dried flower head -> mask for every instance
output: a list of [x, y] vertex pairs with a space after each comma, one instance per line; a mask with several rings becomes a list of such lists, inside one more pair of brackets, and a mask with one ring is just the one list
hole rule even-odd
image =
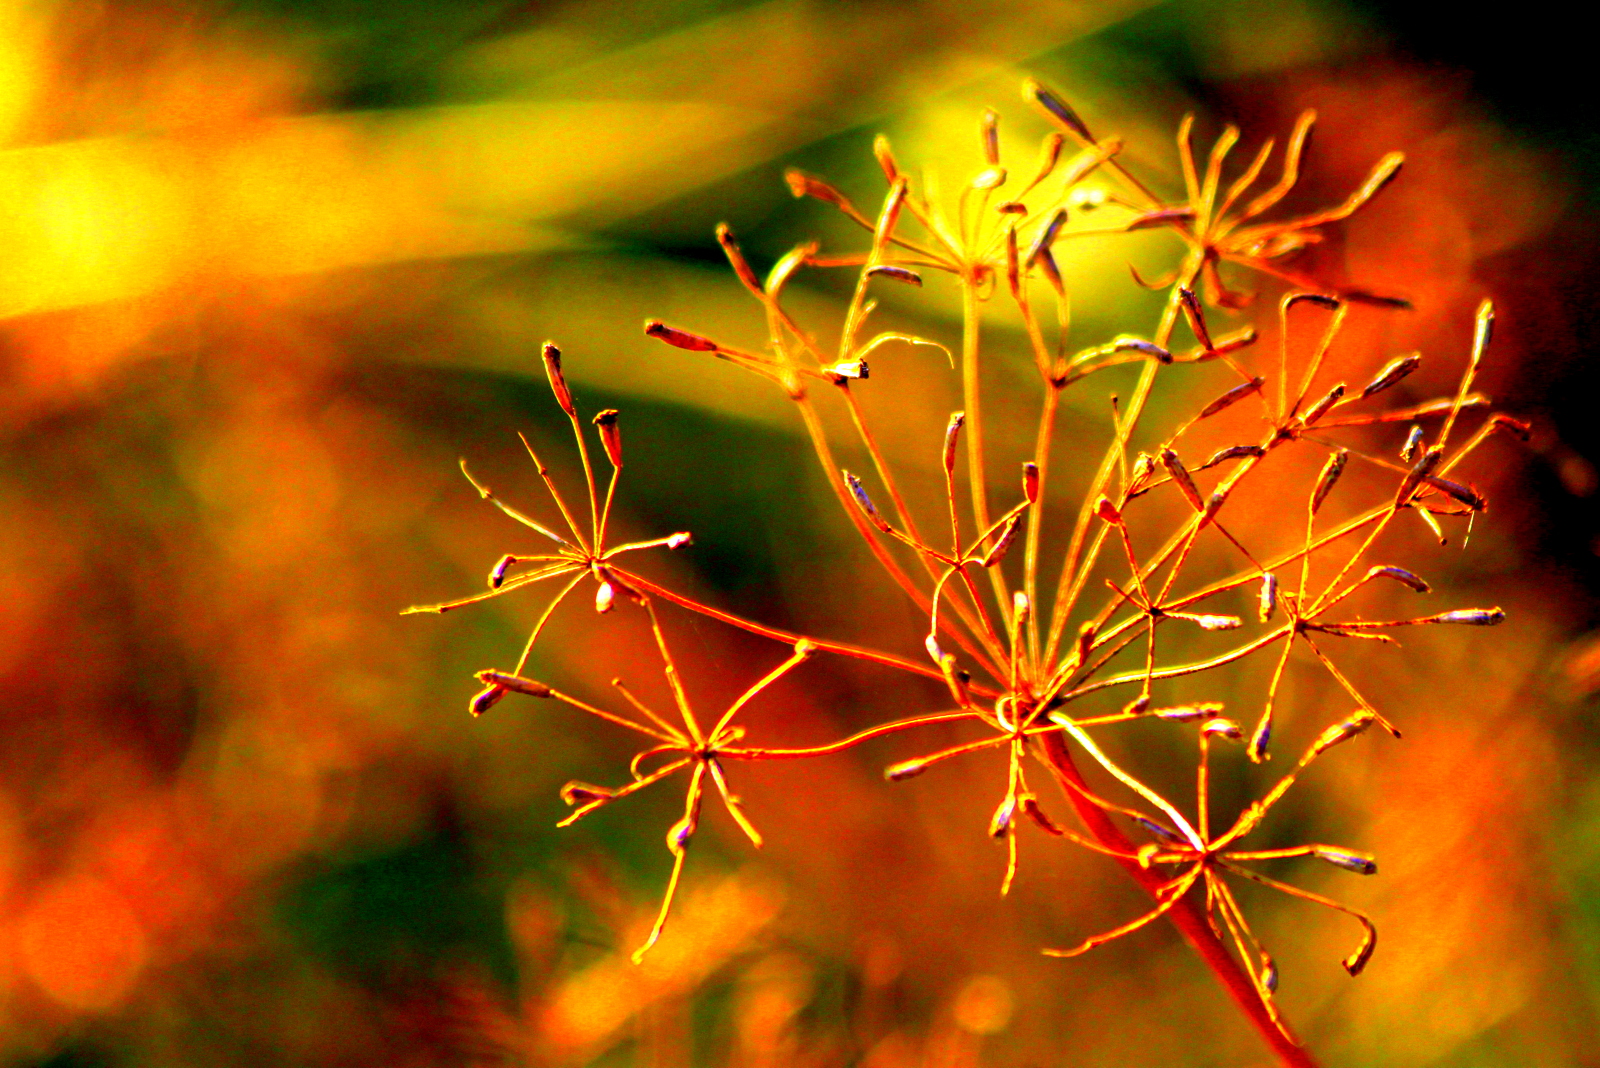
[[[833, 495], [874, 559], [926, 622], [923, 659], [787, 631], [698, 602], [613, 563], [617, 553], [686, 537], [601, 549], [622, 450], [614, 412], [595, 417], [614, 475], [602, 510], [590, 475], [593, 539], [586, 541], [549, 483], [573, 536], [570, 542], [498, 502], [502, 510], [559, 544], [552, 556], [503, 560], [490, 580], [496, 590], [554, 575], [592, 573], [606, 602], [621, 590], [648, 611], [682, 722], [670, 722], [629, 697], [643, 721], [607, 713], [522, 677], [527, 651], [514, 672], [483, 672], [475, 713], [514, 693], [554, 698], [650, 737], [624, 788], [568, 784], [569, 822], [681, 769], [692, 773], [684, 814], [668, 834], [674, 873], [646, 949], [659, 936], [694, 832], [706, 775], [753, 843], [760, 840], [723, 779], [726, 762], [823, 757], [876, 738], [938, 725], [972, 729], [973, 738], [891, 764], [885, 777], [901, 783], [961, 754], [1004, 749], [1007, 785], [997, 807], [981, 812], [988, 834], [1008, 843], [1002, 895], [1018, 875], [1018, 830], [1024, 824], [1116, 860], [1155, 900], [1149, 913], [1057, 955], [1071, 956], [1165, 916], [1181, 928], [1285, 1064], [1310, 1064], [1274, 1005], [1279, 972], [1244, 916], [1227, 879], [1246, 879], [1354, 916], [1364, 937], [1343, 965], [1354, 976], [1369, 962], [1376, 930], [1365, 914], [1255, 871], [1256, 863], [1308, 856], [1357, 874], [1375, 874], [1373, 858], [1325, 843], [1255, 851], [1240, 845], [1313, 761], [1376, 724], [1397, 738], [1400, 729], [1354, 685], [1328, 652], [1337, 637], [1391, 647], [1400, 628], [1432, 624], [1495, 625], [1505, 617], [1498, 608], [1449, 608], [1402, 619], [1368, 620], [1350, 609], [1373, 582], [1395, 583], [1425, 597], [1432, 587], [1408, 567], [1372, 557], [1382, 533], [1413, 515], [1444, 543], [1446, 522], [1472, 521], [1488, 502], [1455, 472], [1497, 428], [1525, 439], [1526, 425], [1503, 416], [1486, 418], [1463, 444], [1451, 443], [1456, 426], [1489, 404], [1473, 387], [1494, 319], [1487, 300], [1455, 395], [1386, 409], [1382, 405], [1423, 356], [1373, 357], [1362, 388], [1327, 378], [1328, 355], [1356, 304], [1382, 315], [1402, 302], [1294, 274], [1282, 262], [1363, 206], [1399, 172], [1400, 155], [1390, 153], [1339, 207], [1275, 222], [1263, 221], [1296, 184], [1313, 113], [1303, 115], [1288, 141], [1279, 181], [1250, 198], [1274, 150], [1270, 141], [1226, 187], [1222, 171], [1239, 132], [1228, 126], [1199, 173], [1186, 118], [1178, 136], [1187, 196], [1165, 202], [1120, 164], [1116, 138], [1098, 138], [1062, 97], [1033, 81], [1023, 91], [1054, 123], [1033, 164], [1018, 169], [1003, 157], [994, 111], [979, 120], [974, 171], [948, 199], [912, 180], [883, 137], [873, 147], [888, 187], [872, 217], [823, 178], [790, 171], [790, 190], [833, 206], [870, 234], [864, 249], [832, 253], [806, 242], [758, 275], [725, 225], [716, 236], [739, 281], [760, 307], [768, 338], [759, 351], [735, 347], [688, 327], [648, 320], [644, 333], [682, 353], [726, 360], [777, 386], [794, 404]], [[943, 681], [952, 705], [887, 721], [830, 744], [794, 749], [747, 747], [732, 718], [747, 701], [817, 650]], [[1075, 237], [1158, 228], [1183, 241], [1153, 330], [1083, 339], [1068, 357], [1069, 298], [1053, 250]], [[937, 515], [916, 515], [856, 393], [894, 382], [867, 359], [891, 343], [935, 347], [959, 367], [963, 409], [926, 434], [944, 489]], [[1253, 763], [1270, 759], [1285, 665], [1297, 649], [1321, 667], [1357, 708], [1334, 724], [1291, 723], [1313, 739], [1298, 762], [1214, 837], [1209, 819], [1210, 746], [1238, 740]], [[793, 654], [743, 695], [707, 733], [695, 721], [655, 615], [658, 600], [790, 645]], [[1005, 300], [1019, 313], [1041, 411], [1031, 447], [1008, 452], [985, 432], [985, 315]], [[1094, 736], [1137, 719], [1196, 726], [1199, 748], [1194, 822], [1139, 777], [1140, 753], [1115, 762]], [[1072, 481], [1082, 495], [1063, 502], [1057, 436], [1063, 391], [1119, 366], [1134, 384], [1113, 396], [1103, 454]], [[923, 286], [943, 276], [958, 290], [963, 318], [959, 347], [892, 330], [869, 335], [873, 286]], [[1253, 727], [1223, 717], [1217, 700], [1157, 701], [1171, 679], [1192, 688], [1275, 646], [1277, 658]], [[799, 270], [853, 268], [856, 280], [832, 348], [788, 310], [784, 290]], [[1262, 322], [1219, 334], [1208, 321], [1207, 304], [1241, 311], [1250, 302], [1223, 282], [1223, 263], [1293, 286], [1277, 303], [1278, 352], [1255, 350]], [[1158, 424], [1151, 396], [1214, 361], [1233, 384], [1175, 424]], [[1083, 827], [1072, 830], [1048, 815], [1026, 776], [1028, 756], [1047, 766]], [[841, 468], [819, 407], [830, 402], [843, 410], [865, 460], [855, 472]], [[1244, 484], [1263, 487], [1276, 523], [1240, 522], [1234, 505]], [[1190, 429], [1225, 412], [1237, 443], [1197, 452]], [[1306, 484], [1275, 459], [1286, 451], [1314, 454], [1318, 473]], [[558, 402], [584, 438], [556, 356], [546, 358]], [[1236, 570], [1221, 579], [1193, 579], [1194, 560], [1224, 556]], [[1388, 426], [1411, 428], [1398, 460], [1374, 442]], [[1113, 780], [1107, 792], [1092, 790], [1077, 766], [1083, 756]], [[1048, 339], [1034, 300], [1054, 303], [1055, 339]], [[1120, 209], [1128, 215], [1112, 225], [1081, 225], [1081, 217]], [[1289, 340], [1312, 328], [1308, 355], [1292, 360]], [[1239, 592], [1255, 601], [1251, 620], [1228, 610]], [[538, 568], [507, 580], [506, 568], [527, 559]], [[1046, 525], [1065, 514], [1066, 528], [1047, 541]], [[1181, 320], [1196, 345], [1175, 343]], [[1131, 792], [1130, 806], [1102, 793]], [[1122, 700], [1105, 712], [1098, 694]]]

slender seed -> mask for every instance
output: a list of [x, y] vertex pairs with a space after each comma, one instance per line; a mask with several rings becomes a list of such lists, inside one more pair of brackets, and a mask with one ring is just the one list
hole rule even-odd
[[547, 341], [543, 344], [541, 352], [549, 381], [559, 406], [570, 417], [576, 418], [576, 410], [573, 396], [566, 382], [561, 364], [561, 352], [555, 344]]
[[1367, 573], [1364, 581], [1379, 577], [1387, 577], [1399, 582], [1419, 593], [1425, 593], [1430, 592], [1431, 588], [1429, 584], [1411, 571], [1397, 566], [1387, 565], [1380, 565], [1372, 567]]
[[1343, 397], [1346, 391], [1346, 386], [1343, 382], [1335, 386], [1306, 412], [1302, 419], [1303, 425], [1310, 426], [1314, 424], [1339, 400]]
[[992, 109], [986, 108], [982, 114], [980, 122], [980, 131], [984, 154], [986, 162], [992, 167], [999, 165], [998, 120], [998, 114]]
[[1024, 98], [1030, 100], [1084, 141], [1093, 143], [1094, 139], [1080, 117], [1062, 98], [1036, 80], [1031, 78], [1024, 81], [1023, 92]]
[[1196, 511], [1204, 511], [1205, 504], [1193, 479], [1175, 452], [1167, 447], [1160, 454], [1161, 461], [1186, 498]]
[[1403, 446], [1400, 453], [1401, 460], [1405, 462], [1412, 462], [1423, 442], [1424, 432], [1420, 425], [1413, 425]]
[[1197, 418], [1204, 419], [1223, 411], [1245, 397], [1260, 390], [1264, 382], [1264, 378], [1258, 376], [1229, 390], [1205, 406], [1200, 412]]
[[505, 688], [497, 685], [490, 685], [483, 690], [476, 694], [469, 702], [469, 710], [473, 716], [479, 716], [486, 712], [503, 698], [507, 692]]
[[885, 533], [890, 533], [892, 529], [889, 523], [881, 515], [867, 493], [859, 478], [846, 470], [843, 474], [853, 498], [860, 509], [879, 530]]
[[621, 469], [623, 465], [620, 431], [617, 425], [619, 413], [617, 409], [606, 409], [594, 415], [593, 422], [598, 429], [602, 444], [609, 459], [614, 468]]
[[1278, 597], [1278, 581], [1276, 575], [1271, 572], [1265, 572], [1262, 576], [1259, 596], [1258, 617], [1260, 622], [1265, 623], [1269, 621], [1276, 610]]
[[1311, 513], [1316, 513], [1340, 477], [1347, 463], [1349, 454], [1348, 450], [1340, 449], [1328, 458], [1320, 475], [1311, 500]]
[[1375, 874], [1377, 870], [1376, 860], [1369, 855], [1321, 846], [1313, 848], [1313, 855], [1319, 859], [1348, 871], [1365, 875]]
[[514, 674], [493, 669], [477, 672], [476, 677], [487, 685], [499, 687], [504, 690], [538, 698], [550, 698], [553, 694], [551, 688], [543, 683]]
[[1360, 397], [1365, 398], [1392, 387], [1415, 371], [1420, 366], [1421, 358], [1419, 352], [1395, 358], [1389, 363], [1362, 389]]
[[692, 333], [668, 326], [659, 320], [646, 320], [644, 327], [645, 334], [679, 348], [691, 351], [717, 351], [718, 345], [709, 339]]
[[953, 475], [956, 464], [957, 450], [959, 434], [965, 421], [965, 412], [959, 411], [951, 414], [947, 426], [944, 439], [943, 458], [943, 466], [947, 476]]

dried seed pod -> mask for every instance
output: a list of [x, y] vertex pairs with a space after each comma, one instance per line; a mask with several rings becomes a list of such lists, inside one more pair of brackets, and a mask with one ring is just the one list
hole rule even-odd
[[1417, 620], [1418, 623], [1459, 624], [1477, 626], [1488, 626], [1497, 625], [1505, 620], [1505, 612], [1499, 607], [1487, 609], [1462, 609], [1444, 612], [1437, 615]]
[[1326, 294], [1310, 292], [1295, 292], [1285, 296], [1280, 305], [1281, 312], [1286, 314], [1294, 305], [1301, 303], [1307, 303], [1314, 304], [1328, 310], [1336, 310], [1341, 306], [1341, 302], [1337, 297]]
[[644, 323], [644, 334], [673, 346], [690, 351], [716, 352], [719, 346], [710, 339], [669, 326], [659, 320], [651, 319]]
[[1068, 130], [1083, 140], [1092, 143], [1094, 139], [1086, 126], [1074, 110], [1058, 95], [1034, 79], [1030, 78], [1023, 83], [1023, 97], [1033, 102]]
[[1057, 836], [1063, 836], [1065, 831], [1051, 820], [1043, 810], [1035, 796], [1031, 794], [1024, 794], [1019, 799], [1019, 803], [1024, 813], [1038, 826], [1047, 833]]
[[1006, 275], [1008, 287], [1014, 300], [1021, 301], [1022, 297], [1021, 272], [1016, 226], [1014, 221], [1006, 230], [1005, 254], [1006, 260]]
[[893, 156], [889, 141], [885, 136], [880, 134], [874, 139], [873, 150], [874, 154], [888, 182], [892, 184], [901, 177], [899, 169]]
[[[1205, 702], [1154, 710], [1151, 714], [1170, 721], [1184, 723], [1216, 717], [1225, 707], [1221, 702]], [[1127, 715], [1132, 708], [1131, 703], [1123, 712]], [[1143, 699], [1148, 706], [1148, 698]], [[1140, 708], [1137, 712], [1144, 712]]]
[[1272, 719], [1269, 713], [1260, 719], [1247, 747], [1247, 756], [1254, 762], [1259, 763], [1267, 759], [1267, 750], [1271, 739], [1273, 727]]
[[1475, 331], [1472, 349], [1474, 365], [1480, 359], [1491, 340], [1495, 321], [1495, 314], [1492, 301], [1486, 297], [1478, 306], [1475, 317]]
[[1278, 581], [1276, 575], [1271, 572], [1263, 572], [1259, 594], [1258, 609], [1259, 622], [1265, 623], [1269, 621], [1276, 610], [1278, 598]]
[[824, 373], [833, 376], [835, 380], [858, 380], [870, 378], [869, 366], [865, 360], [843, 362], [824, 368]]
[[665, 544], [670, 550], [675, 550], [684, 546], [692, 543], [692, 534], [686, 531], [674, 533], [667, 538]]
[[496, 563], [489, 573], [487, 583], [490, 589], [498, 589], [502, 586], [509, 567], [518, 562], [518, 557], [512, 554], [506, 554]]
[[887, 264], [877, 264], [867, 269], [868, 276], [889, 278], [919, 287], [923, 285], [923, 279], [919, 273], [908, 268]]
[[1400, 457], [1404, 462], [1412, 462], [1423, 443], [1424, 433], [1423, 428], [1419, 425], [1413, 425], [1401, 450]]
[[1007, 797], [994, 812], [989, 825], [989, 833], [992, 837], [1003, 838], [1011, 831], [1016, 808], [1016, 799], [1012, 797]]
[[1144, 452], [1140, 452], [1136, 458], [1130, 476], [1130, 486], [1138, 486], [1154, 472], [1155, 460]]
[[619, 412], [615, 409], [605, 409], [594, 416], [593, 423], [597, 428], [606, 454], [613, 467], [619, 469], [623, 466], [620, 433], [617, 423]]
[[1407, 298], [1384, 294], [1357, 287], [1343, 287], [1340, 295], [1348, 302], [1395, 309], [1410, 310], [1413, 305]]
[[998, 213], [1004, 215], [1024, 215], [1028, 214], [1028, 208], [1024, 203], [1017, 201], [1003, 201], [994, 205], [994, 210]]
[[1330, 749], [1363, 733], [1376, 720], [1376, 716], [1371, 710], [1361, 709], [1323, 731], [1311, 746], [1311, 756], [1318, 756]]
[[1245, 397], [1260, 390], [1264, 382], [1264, 378], [1258, 376], [1242, 384], [1232, 388], [1205, 406], [1196, 419], [1205, 419], [1226, 409]]
[[[1348, 199], [1347, 204], [1360, 205], [1371, 199], [1397, 176], [1402, 167], [1405, 158], [1402, 152], [1395, 151], [1387, 154], [1378, 162], [1361, 187]], [[1482, 308], [1489, 303], [1485, 301], [1480, 307], [1480, 318], [1482, 315]]]
[[1269, 994], [1275, 993], [1278, 987], [1279, 981], [1278, 971], [1275, 962], [1265, 950], [1261, 950], [1259, 954], [1260, 962], [1260, 980], [1262, 988]]
[[942, 664], [946, 655], [938, 643], [935, 633], [930, 633], [925, 638], [924, 644], [926, 650], [935, 664]]
[[616, 589], [610, 581], [601, 581], [597, 588], [594, 602], [597, 613], [604, 614], [612, 610], [614, 605]]
[[1531, 427], [1529, 423], [1498, 412], [1492, 417], [1491, 422], [1495, 428], [1510, 434], [1524, 442], [1531, 440]]
[[1346, 391], [1345, 383], [1338, 383], [1306, 412], [1302, 420], [1302, 425], [1309, 426], [1315, 424], [1329, 409], [1343, 397]]
[[1219, 489], [1211, 494], [1207, 501], [1201, 517], [1201, 526], [1203, 527], [1211, 522], [1226, 502], [1227, 490]]
[[1436, 445], [1428, 448], [1417, 461], [1402, 481], [1396, 496], [1396, 505], [1403, 505], [1409, 502], [1412, 495], [1422, 481], [1438, 466], [1443, 454], [1443, 446]]
[[1065, 288], [1063, 279], [1052, 253], [1047, 249], [1040, 249], [1037, 256], [1037, 264], [1043, 271], [1049, 284], [1059, 297], [1065, 297]]
[[560, 796], [563, 802], [569, 806], [583, 805], [611, 800], [614, 796], [614, 792], [608, 788], [576, 781], [567, 782], [560, 790]]
[[1430, 592], [1431, 588], [1428, 583], [1409, 570], [1397, 566], [1387, 565], [1373, 566], [1367, 573], [1364, 582], [1377, 577], [1387, 577], [1397, 581], [1420, 593]]
[[553, 695], [552, 689], [543, 683], [511, 673], [492, 669], [476, 672], [476, 678], [487, 685], [500, 687], [505, 690], [532, 697], [548, 698]]
[[1206, 614], [1172, 613], [1175, 618], [1183, 618], [1195, 623], [1203, 629], [1209, 631], [1224, 631], [1240, 628], [1244, 623], [1239, 617], [1226, 615]]
[[1108, 497], [1102, 496], [1097, 501], [1095, 512], [1096, 516], [1106, 522], [1114, 524], [1122, 523], [1122, 517], [1120, 512]]
[[1426, 475], [1423, 481], [1465, 505], [1473, 511], [1480, 511], [1486, 508], [1487, 501], [1471, 487], [1440, 476]]
[[1048, 252], [1055, 239], [1067, 218], [1066, 209], [1058, 209], [1037, 234], [1023, 262], [1026, 268], [1031, 269], [1042, 254]]
[[566, 382], [561, 364], [561, 352], [553, 342], [546, 341], [542, 346], [541, 353], [548, 379], [558, 404], [569, 417], [576, 418], [576, 410], [573, 396]]
[[857, 505], [866, 516], [881, 532], [890, 533], [892, 529], [889, 523], [880, 514], [868, 495], [859, 478], [848, 471], [844, 471], [843, 475], [850, 491]]
[[1011, 516], [1000, 532], [993, 546], [979, 561], [980, 565], [986, 568], [994, 566], [1002, 560], [1011, 547], [1019, 528], [1022, 517], [1021, 512]]
[[1217, 717], [1208, 720], [1202, 724], [1200, 730], [1203, 735], [1221, 737], [1233, 740], [1240, 740], [1243, 736], [1243, 731], [1239, 724], [1226, 718]]
[[1182, 309], [1191, 329], [1204, 351], [1209, 352], [1214, 350], [1212, 339], [1204, 320], [1203, 312], [1198, 298], [1191, 288], [1180, 287], [1178, 292]]
[[715, 229], [716, 238], [739, 279], [757, 297], [764, 296], [764, 290], [759, 278], [749, 264], [733, 236], [727, 223], [719, 223]]
[[1392, 387], [1415, 371], [1420, 366], [1421, 358], [1420, 353], [1414, 353], [1398, 357], [1387, 364], [1378, 373], [1362, 390], [1360, 397], [1365, 398]]
[[1204, 511], [1205, 504], [1193, 479], [1176, 454], [1171, 448], [1164, 448], [1160, 455], [1161, 462], [1166, 468], [1174, 481], [1196, 511]]
[[785, 173], [785, 179], [794, 198], [810, 197], [844, 208], [851, 206], [849, 200], [836, 188], [824, 180], [794, 168], [788, 168]]
[[1224, 448], [1215, 453], [1195, 470], [1205, 470], [1224, 462], [1235, 459], [1244, 458], [1258, 458], [1265, 455], [1266, 451], [1264, 447], [1257, 445], [1238, 445]]
[[1310, 509], [1313, 515], [1317, 512], [1344, 470], [1349, 455], [1348, 450], [1340, 449], [1328, 458], [1320, 475], [1311, 499]]
[[[1145, 693], [1126, 704], [1122, 710], [1122, 715], [1139, 715], [1145, 713], [1149, 708], [1151, 701], [1150, 695]], [[1207, 704], [1194, 707], [1203, 708], [1208, 708]], [[1219, 704], [1217, 710], [1222, 709]]]
[[885, 769], [884, 775], [886, 780], [892, 782], [900, 782], [917, 776], [926, 771], [929, 765], [925, 758], [916, 758], [891, 765]]
[[1170, 351], [1148, 340], [1129, 335], [1118, 335], [1104, 351], [1116, 353], [1133, 351], [1153, 357], [1163, 364], [1173, 363], [1173, 357]]
[[474, 716], [479, 716], [483, 714], [500, 701], [506, 695], [506, 688], [492, 684], [473, 696], [469, 702], [469, 712]]
[[1205, 362], [1242, 349], [1254, 344], [1258, 339], [1258, 332], [1253, 328], [1247, 327], [1215, 339], [1212, 348], [1208, 349], [1203, 346], [1189, 351], [1182, 357], [1181, 362]]
[[1031, 461], [1023, 463], [1023, 486], [1025, 498], [1031, 506], [1038, 503], [1040, 492], [1040, 472], [1037, 464]]
[[944, 439], [943, 456], [943, 466], [947, 476], [952, 475], [955, 468], [957, 447], [959, 434], [965, 420], [965, 413], [961, 411], [953, 412], [948, 421]]
[[1370, 855], [1323, 846], [1315, 846], [1312, 855], [1319, 859], [1350, 872], [1365, 875], [1371, 875], [1377, 872], [1376, 860]]

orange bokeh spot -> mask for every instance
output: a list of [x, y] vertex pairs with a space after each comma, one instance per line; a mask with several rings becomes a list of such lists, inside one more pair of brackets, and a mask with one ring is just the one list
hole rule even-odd
[[144, 965], [147, 953], [146, 933], [125, 900], [101, 881], [81, 876], [61, 881], [43, 891], [24, 915], [18, 928], [21, 967], [46, 993], [65, 1006], [83, 1011], [108, 1008], [123, 997]]

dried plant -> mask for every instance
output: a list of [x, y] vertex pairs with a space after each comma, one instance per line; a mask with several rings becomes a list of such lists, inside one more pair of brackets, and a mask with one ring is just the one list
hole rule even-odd
[[[1393, 629], [1433, 624], [1496, 625], [1500, 609], [1458, 609], [1394, 620], [1364, 620], [1354, 606], [1378, 579], [1427, 593], [1430, 586], [1409, 569], [1368, 559], [1390, 526], [1413, 515], [1443, 542], [1442, 521], [1471, 523], [1486, 501], [1453, 473], [1495, 429], [1526, 438], [1525, 425], [1491, 414], [1463, 444], [1450, 448], [1458, 423], [1488, 406], [1472, 385], [1491, 335], [1492, 307], [1482, 304], [1468, 364], [1454, 396], [1387, 411], [1375, 402], [1420, 365], [1418, 354], [1381, 361], [1360, 389], [1325, 380], [1328, 358], [1353, 303], [1403, 307], [1400, 299], [1318, 282], [1281, 264], [1367, 202], [1400, 171], [1401, 156], [1390, 153], [1338, 208], [1272, 222], [1263, 220], [1295, 187], [1314, 114], [1303, 114], [1289, 137], [1278, 182], [1246, 201], [1274, 153], [1270, 140], [1224, 190], [1224, 161], [1240, 134], [1228, 126], [1198, 171], [1186, 118], [1177, 139], [1187, 198], [1168, 204], [1121, 164], [1119, 140], [1099, 137], [1052, 91], [1030, 81], [1023, 92], [1054, 125], [1025, 184], [1009, 195], [993, 111], [980, 120], [981, 169], [950, 200], [914, 187], [882, 137], [874, 148], [889, 189], [874, 217], [820, 178], [790, 171], [792, 192], [831, 203], [870, 234], [865, 252], [823, 254], [815, 243], [797, 247], [760, 278], [725, 226], [716, 235], [739, 280], [764, 310], [769, 344], [755, 353], [652, 319], [644, 332], [670, 346], [732, 362], [775, 384], [794, 402], [832, 492], [885, 572], [926, 617], [928, 663], [743, 619], [663, 587], [617, 562], [632, 549], [687, 544], [687, 533], [605, 549], [606, 530], [623, 458], [615, 411], [594, 417], [613, 475], [601, 499], [579, 418], [554, 345], [543, 354], [550, 385], [573, 427], [587, 480], [590, 520], [586, 535], [538, 458], [534, 462], [571, 534], [565, 537], [472, 484], [507, 515], [556, 545], [550, 554], [506, 554], [489, 573], [489, 592], [417, 611], [447, 611], [548, 579], [564, 579], [513, 670], [484, 670], [470, 710], [478, 715], [509, 693], [556, 700], [645, 737], [622, 788], [570, 783], [561, 796], [575, 809], [563, 825], [682, 770], [691, 775], [684, 814], [666, 833], [673, 874], [642, 955], [662, 936], [708, 778], [753, 845], [762, 842], [727, 778], [729, 763], [827, 756], [889, 733], [960, 721], [985, 731], [974, 740], [891, 765], [886, 778], [903, 781], [953, 757], [995, 749], [1007, 754], [1006, 785], [989, 830], [1010, 847], [1001, 893], [1013, 884], [1022, 823], [1115, 859], [1155, 900], [1145, 915], [1052, 955], [1073, 956], [1167, 916], [1195, 948], [1285, 1064], [1312, 1063], [1273, 1003], [1278, 974], [1227, 881], [1244, 878], [1350, 915], [1362, 929], [1344, 968], [1357, 976], [1375, 951], [1376, 928], [1363, 913], [1255, 870], [1280, 858], [1314, 857], [1356, 874], [1375, 874], [1374, 858], [1325, 843], [1252, 851], [1243, 842], [1315, 759], [1376, 725], [1398, 738], [1400, 731], [1352, 682], [1327, 649], [1337, 637], [1393, 644]], [[964, 405], [945, 425], [940, 453], [946, 513], [918, 523], [856, 397], [875, 349], [892, 342], [936, 343], [889, 330], [865, 339], [875, 284], [922, 286], [930, 270], [953, 278], [964, 309], [959, 359]], [[733, 719], [770, 684], [818, 652], [857, 657], [945, 682], [951, 707], [885, 723], [827, 745], [801, 749], [750, 747]], [[596, 608], [609, 611], [618, 593], [647, 612], [676, 707], [675, 719], [659, 714], [616, 683], [637, 717], [606, 711], [523, 675], [544, 622], [587, 572], [597, 583]], [[1081, 237], [1154, 229], [1177, 236], [1182, 256], [1171, 276], [1156, 283], [1168, 296], [1150, 336], [1123, 335], [1067, 355], [1070, 305], [1054, 251]], [[1251, 762], [1269, 760], [1285, 663], [1298, 645], [1322, 664], [1356, 709], [1321, 732], [1289, 772], [1213, 835], [1208, 790], [1212, 746], [1237, 741]], [[1006, 297], [1020, 314], [1042, 398], [1038, 427], [1012, 502], [996, 511], [990, 474], [996, 464], [979, 391], [984, 315]], [[655, 612], [661, 600], [790, 645], [792, 651], [704, 730], [691, 707]], [[1045, 513], [1062, 392], [1108, 367], [1138, 365], [1131, 395], [1113, 404], [1110, 439], [1057, 551], [1046, 551]], [[1198, 728], [1197, 790], [1192, 819], [1099, 746], [1094, 733], [1148, 718]], [[1220, 671], [1276, 647], [1275, 666], [1252, 730], [1223, 717], [1219, 702], [1157, 707], [1155, 684]], [[802, 267], [856, 270], [837, 348], [829, 351], [784, 306], [784, 287]], [[1291, 284], [1278, 303], [1279, 353], [1257, 357], [1253, 326], [1214, 334], [1206, 305], [1236, 313], [1253, 300], [1222, 277], [1225, 266]], [[1156, 383], [1210, 360], [1225, 364], [1238, 383], [1171, 428], [1145, 425]], [[1245, 630], [1246, 620], [1210, 607], [1237, 590], [1256, 601], [1259, 633], [1200, 660], [1165, 662], [1162, 636]], [[842, 403], [873, 469], [867, 477], [840, 469], [817, 408], [817, 393]], [[1260, 431], [1200, 459], [1189, 432], [1238, 404], [1259, 410]], [[1025, 774], [1030, 755], [1054, 774], [1083, 827], [1075, 831], [1047, 815]], [[1247, 482], [1261, 485], [1279, 522], [1274, 529], [1233, 529], [1228, 506]], [[1231, 575], [1181, 586], [1202, 541], [1237, 558]], [[1325, 502], [1389, 479], [1376, 501], [1334, 523], [1318, 525]], [[1076, 766], [1084, 754], [1127, 793], [1126, 803], [1096, 794]], [[1292, 449], [1326, 456], [1316, 477], [1303, 486], [1278, 455]], [[1131, 694], [1119, 710], [1094, 712], [1086, 698], [1115, 689]], [[1384, 429], [1410, 428], [1396, 459], [1382, 453]], [[1155, 550], [1139, 553], [1134, 528], [1166, 533]], [[1034, 302], [1041, 291], [1054, 308], [1049, 338]], [[1341, 481], [1352, 458], [1376, 477]], [[962, 467], [971, 499], [957, 500]], [[1314, 324], [1311, 345], [1294, 344]], [[1177, 345], [1180, 324], [1194, 345]]]

